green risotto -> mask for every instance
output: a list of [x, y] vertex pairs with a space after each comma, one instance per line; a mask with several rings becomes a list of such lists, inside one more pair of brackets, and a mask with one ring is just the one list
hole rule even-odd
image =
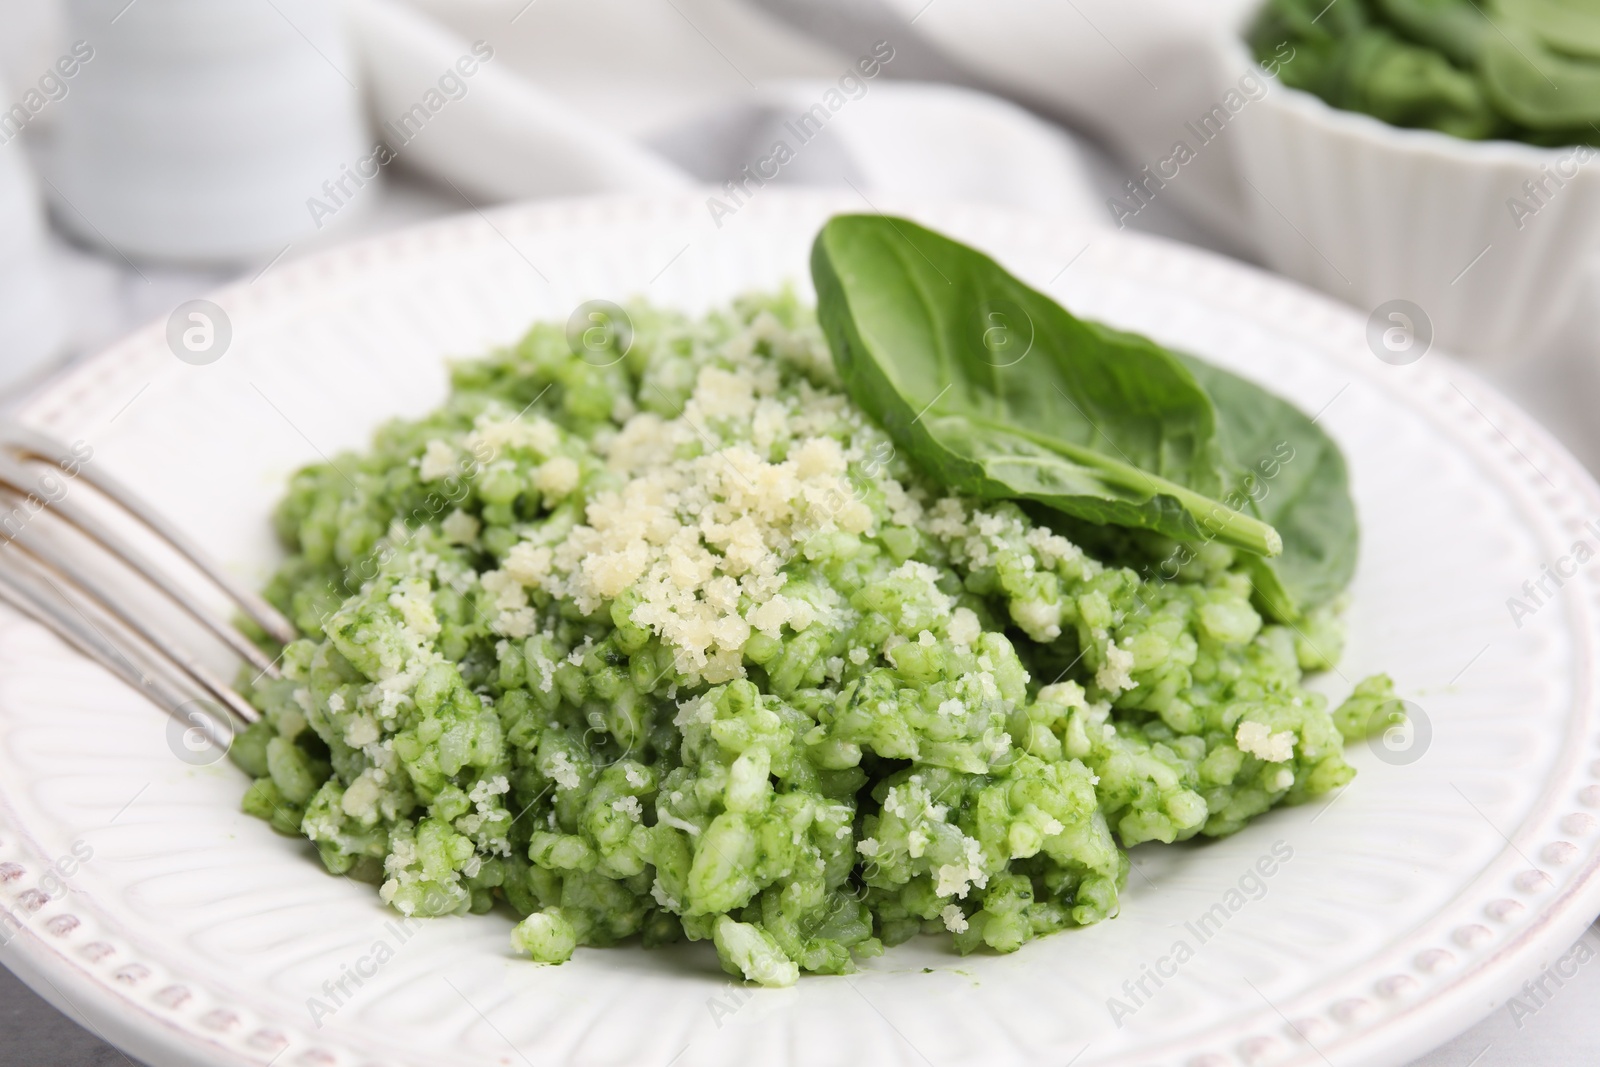
[[1275, 805], [1307, 801], [1353, 776], [1341, 749], [1393, 701], [1387, 678], [1371, 679], [1337, 711], [1301, 682], [1337, 655], [1337, 628], [1326, 610], [1288, 626], [1263, 621], [1240, 553], [1213, 540], [1174, 558], [1172, 540], [1124, 532], [1092, 555], [1015, 503], [954, 497], [918, 470], [843, 391], [812, 310], [784, 294], [746, 297], [699, 320], [636, 304], [629, 344], [615, 331], [604, 350], [571, 346], [561, 326], [536, 325], [520, 343], [454, 369], [451, 396], [435, 414], [382, 427], [368, 452], [300, 470], [275, 518], [289, 555], [268, 591], [305, 636], [282, 651], [282, 676], [251, 691], [265, 719], [237, 738], [232, 755], [254, 778], [243, 807], [285, 833], [309, 837], [329, 870], [375, 884], [382, 900], [408, 916], [514, 911], [514, 946], [537, 961], [563, 962], [579, 947], [710, 939], [727, 971], [769, 986], [793, 983], [801, 971], [834, 973], [922, 932], [951, 937], [957, 951], [1011, 951], [1037, 936], [1115, 916], [1131, 845], [1230, 834]]
[[[1285, 84], [1314, 93], [1336, 107], [1363, 112], [1395, 125], [1432, 129], [1468, 139], [1499, 138], [1550, 146], [1600, 144], [1600, 5], [1592, 0], [1312, 0], [1268, 0], [1248, 35], [1259, 60], [1277, 59], [1277, 75]], [[1292, 58], [1285, 62], [1279, 49], [1292, 45]]]

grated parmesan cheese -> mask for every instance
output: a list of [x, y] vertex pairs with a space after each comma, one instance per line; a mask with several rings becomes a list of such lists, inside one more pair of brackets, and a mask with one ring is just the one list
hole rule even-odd
[[1235, 736], [1236, 743], [1240, 750], [1269, 762], [1283, 762], [1292, 758], [1295, 735], [1291, 730], [1273, 733], [1267, 724], [1251, 721], [1239, 722]]

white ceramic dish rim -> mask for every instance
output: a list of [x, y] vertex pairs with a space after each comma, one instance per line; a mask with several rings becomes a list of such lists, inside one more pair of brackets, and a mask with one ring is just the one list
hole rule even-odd
[[[1391, 1014], [1339, 1051], [1339, 1059], [1354, 1063], [1366, 1052], [1390, 1061], [1398, 1054], [1417, 1055], [1466, 1027], [1513, 992], [1521, 979], [1571, 943], [1600, 908], [1600, 854], [1593, 854], [1560, 895], [1540, 904], [1540, 918], [1440, 985], [1440, 992]], [[143, 1057], [165, 1064], [269, 1063], [268, 1055], [252, 1056], [149, 1003], [121, 991], [47, 941], [35, 927], [27, 926], [4, 947], [4, 961], [55, 1005], [88, 1024], [91, 1030]], [[1449, 365], [1450, 374], [1486, 396], [1499, 426], [1509, 426], [1596, 511], [1600, 511], [1600, 488], [1563, 448], [1526, 416], [1459, 365]], [[450, 241], [521, 214], [533, 220], [556, 219], [576, 204], [648, 204], [665, 198], [612, 197], [499, 209], [484, 220], [465, 215], [418, 227], [401, 236], [425, 244]], [[120, 356], [148, 345], [160, 332], [153, 324], [89, 361], [34, 399], [31, 410], [65, 402], [79, 384], [110, 372]], [[397, 234], [335, 249], [280, 268], [288, 281], [357, 268]], [[1269, 278], [1242, 266], [1228, 266], [1304, 306], [1334, 307], [1333, 302], [1280, 279]], [[1130, 236], [1117, 239], [1162, 246], [1166, 254], [1205, 262], [1219, 257], [1144, 237]], [[222, 302], [263, 300], [261, 292], [246, 296], [243, 282], [214, 294]], [[1592, 753], [1600, 729], [1591, 721], [1580, 724], [1585, 750]], [[1593, 704], [1594, 663], [1581, 664], [1583, 691]], [[1592, 599], [1599, 599], [1600, 579], [1584, 575]], [[1507, 438], [1499, 448], [1509, 456], [1520, 450]], [[1317, 1062], [1310, 1054], [1295, 1062]]]
[[[1362, 112], [1337, 108], [1312, 93], [1286, 85], [1278, 77], [1266, 73], [1242, 38], [1230, 33], [1222, 41], [1232, 69], [1255, 69], [1268, 77], [1275, 92], [1269, 92], [1259, 103], [1278, 107], [1338, 136], [1360, 140], [1372, 146], [1400, 154], [1472, 167], [1509, 165], [1536, 171], [1569, 157], [1579, 146], [1543, 147], [1510, 140], [1471, 141], [1430, 129], [1399, 127]], [[1599, 157], [1600, 149], [1591, 149]]]

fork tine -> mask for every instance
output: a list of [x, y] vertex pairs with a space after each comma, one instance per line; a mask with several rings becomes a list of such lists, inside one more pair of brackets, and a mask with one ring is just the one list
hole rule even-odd
[[[206, 729], [203, 723], [185, 713], [193, 698], [187, 696], [180, 679], [174, 678], [169, 664], [134, 661], [137, 653], [124, 631], [121, 644], [108, 636], [107, 630], [117, 631], [114, 620], [104, 616], [98, 622], [40, 575], [30, 573], [25, 569], [9, 568], [0, 572], [0, 599], [48, 629], [83, 654], [112, 672], [168, 713], [181, 721]], [[212, 737], [214, 741], [225, 744], [227, 739]], [[256, 719], [245, 719], [246, 726]]]
[[[76, 528], [141, 576], [214, 634], [245, 660], [264, 672], [273, 671], [272, 661], [250, 640], [229, 623], [219, 618], [187, 590], [124, 541], [122, 537], [85, 510], [68, 494], [42, 508]], [[32, 493], [28, 483], [29, 467], [10, 456], [0, 455], [0, 488], [19, 494]]]
[[299, 635], [291, 622], [246, 585], [228, 573], [186, 535], [110, 474], [101, 469], [92, 467], [68, 448], [47, 435], [20, 425], [9, 423], [0, 425], [0, 444], [18, 457], [45, 461], [65, 470], [70, 464], [78, 467], [77, 478], [87, 483], [166, 542], [223, 592], [250, 618], [278, 643], [288, 643]]
[[[0, 560], [7, 570], [26, 568], [36, 571], [46, 580], [53, 575], [112, 616], [140, 639], [145, 647], [163, 658], [247, 723], [259, 716], [248, 702], [191, 655], [160, 635], [111, 583], [96, 583], [85, 575], [80, 566], [54, 547], [30, 526], [9, 543], [0, 543]], [[18, 560], [18, 552], [26, 553], [31, 560]], [[270, 674], [277, 677], [275, 668]]]

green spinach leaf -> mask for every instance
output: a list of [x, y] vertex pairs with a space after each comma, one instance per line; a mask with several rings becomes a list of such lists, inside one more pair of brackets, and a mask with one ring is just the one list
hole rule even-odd
[[1220, 438], [1225, 456], [1227, 489], [1223, 501], [1272, 524], [1283, 537], [1284, 551], [1280, 557], [1251, 559], [1252, 578], [1260, 604], [1278, 620], [1291, 621], [1334, 598], [1349, 583], [1358, 557], [1359, 531], [1344, 459], [1336, 443], [1298, 408], [1241, 377], [1187, 354], [1177, 353], [1216, 405]]
[[1555, 51], [1531, 26], [1504, 18], [1497, 23], [1497, 32], [1486, 39], [1480, 69], [1488, 94], [1509, 117], [1533, 129], [1562, 129], [1600, 122], [1600, 64]]
[[1492, 31], [1488, 16], [1478, 0], [1377, 0], [1376, 8], [1412, 39], [1437, 49], [1458, 66], [1469, 69], [1477, 62], [1485, 39]]
[[818, 315], [848, 391], [926, 471], [953, 490], [981, 498], [1032, 500], [1087, 521], [1151, 529], [1184, 541], [1214, 539], [1266, 557], [1280, 553], [1283, 541], [1270, 524], [1220, 503], [1224, 462], [1211, 400], [1185, 364], [1151, 340], [1080, 320], [975, 250], [903, 219], [880, 216], [839, 216], [826, 223], [813, 248], [812, 271], [818, 295]]
[[1600, 58], [1600, 11], [1591, 0], [1495, 0], [1492, 6], [1509, 20], [1528, 26], [1554, 51], [1568, 55], [1593, 59]]

